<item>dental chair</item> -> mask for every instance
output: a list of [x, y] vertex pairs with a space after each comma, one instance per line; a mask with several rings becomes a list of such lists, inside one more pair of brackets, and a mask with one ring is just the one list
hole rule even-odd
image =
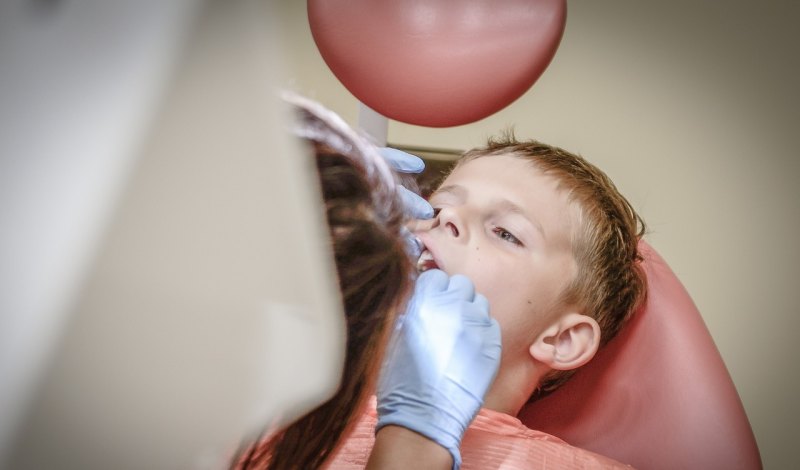
[[762, 465], [756, 442], [738, 394], [719, 353], [696, 307], [680, 282], [662, 258], [648, 244], [641, 244], [648, 284], [648, 299], [621, 333], [604, 348], [566, 384], [550, 395], [525, 406], [519, 417], [528, 427], [550, 433], [573, 445], [605, 455], [640, 469], [761, 469]]

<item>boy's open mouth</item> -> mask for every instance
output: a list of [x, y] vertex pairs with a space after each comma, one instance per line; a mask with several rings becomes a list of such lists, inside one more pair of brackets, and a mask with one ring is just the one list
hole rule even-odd
[[433, 255], [428, 249], [424, 249], [421, 254], [417, 262], [417, 269], [420, 273], [426, 271], [430, 269], [438, 269], [439, 267], [434, 259]]

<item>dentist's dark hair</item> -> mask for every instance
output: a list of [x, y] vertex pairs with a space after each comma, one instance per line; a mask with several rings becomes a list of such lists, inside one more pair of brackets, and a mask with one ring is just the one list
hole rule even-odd
[[400, 232], [404, 222], [403, 209], [395, 188], [392, 173], [374, 165], [384, 164], [373, 147], [325, 110], [314, 103], [293, 98], [300, 120], [296, 132], [307, 142], [318, 171], [334, 259], [345, 313], [347, 334], [345, 363], [340, 387], [333, 397], [284, 428], [246, 444], [232, 463], [232, 467], [242, 469], [314, 469], [322, 466], [346, 435], [374, 390], [385, 347], [397, 314], [401, 310], [410, 291], [413, 267]]

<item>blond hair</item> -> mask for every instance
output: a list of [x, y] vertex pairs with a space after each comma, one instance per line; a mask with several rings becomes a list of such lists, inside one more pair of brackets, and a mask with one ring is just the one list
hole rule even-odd
[[[601, 332], [601, 347], [614, 337], [646, 296], [646, 278], [643, 272], [638, 244], [645, 231], [644, 222], [606, 174], [582, 157], [537, 141], [517, 141], [510, 130], [500, 137], [490, 139], [485, 147], [470, 150], [463, 155], [457, 165], [479, 158], [501, 155], [513, 156], [530, 161], [534, 167], [556, 179], [559, 189], [567, 191], [569, 201], [577, 206], [580, 220], [577, 229], [572, 235], [572, 251], [577, 267], [577, 274], [561, 293], [559, 305], [575, 307], [598, 322]], [[543, 378], [533, 398], [548, 394], [566, 381], [575, 371], [553, 371]]]

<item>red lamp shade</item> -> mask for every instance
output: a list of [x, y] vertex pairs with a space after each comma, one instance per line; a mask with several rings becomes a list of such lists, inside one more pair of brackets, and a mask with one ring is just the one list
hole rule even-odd
[[374, 110], [392, 119], [421, 126], [446, 127], [466, 124], [486, 117], [507, 106], [528, 90], [541, 75], [555, 54], [564, 30], [566, 19], [566, 0], [411, 0], [395, 1], [355, 0], [308, 0], [308, 16], [313, 37], [323, 58], [334, 74], [355, 97]]

